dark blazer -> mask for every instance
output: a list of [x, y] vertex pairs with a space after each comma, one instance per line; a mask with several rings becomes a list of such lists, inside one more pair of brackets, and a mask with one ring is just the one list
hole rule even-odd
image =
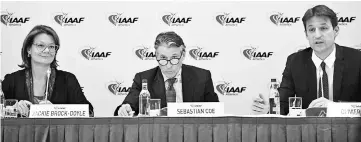
[[[218, 96], [214, 91], [213, 83], [210, 71], [192, 66], [187, 65], [183, 64], [182, 67], [182, 72], [181, 76], [182, 80], [182, 86], [183, 102], [219, 102]], [[167, 106], [166, 99], [164, 78], [159, 67], [156, 67], [149, 70], [142, 72], [136, 74], [134, 78], [132, 86], [129, 93], [124, 100], [122, 104], [130, 104], [131, 107], [135, 114], [138, 114], [139, 94], [142, 88], [141, 84], [143, 79], [147, 79], [148, 83], [148, 89], [150, 93], [152, 99], [161, 99], [161, 106], [162, 108]], [[115, 109], [114, 115], [117, 116], [120, 105]]]
[[[316, 68], [312, 60], [312, 53], [314, 51], [310, 47], [303, 50], [288, 56], [286, 66], [284, 70], [281, 85], [279, 89], [281, 106], [281, 114], [284, 115], [288, 114], [289, 110], [288, 98], [295, 95], [302, 98], [302, 108], [306, 109], [313, 100], [317, 99], [317, 87]], [[334, 65], [333, 92], [333, 101], [336, 102], [344, 101], [357, 102], [361, 102], [361, 52], [355, 49], [338, 45], [336, 43], [336, 59]]]
[[[74, 74], [60, 70], [56, 70], [56, 76], [53, 91], [49, 100], [52, 104], [89, 104], [89, 110], [91, 114], [93, 111], [93, 107], [89, 101], [86, 98], [83, 93], [79, 83]], [[25, 69], [9, 74], [5, 75], [4, 81], [2, 83], [2, 89], [5, 95], [5, 99], [30, 100], [26, 86]]]

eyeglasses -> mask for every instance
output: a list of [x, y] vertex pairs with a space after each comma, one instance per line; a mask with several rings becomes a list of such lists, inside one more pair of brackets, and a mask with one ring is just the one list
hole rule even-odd
[[47, 48], [48, 48], [50, 52], [56, 52], [59, 48], [59, 46], [54, 44], [46, 45], [42, 43], [33, 43], [33, 45], [35, 45], [37, 47], [38, 51], [42, 52]]
[[169, 60], [165, 59], [157, 59], [157, 60], [159, 64], [159, 65], [164, 66], [168, 64], [169, 61], [171, 65], [177, 65], [182, 57], [183, 53], [183, 50], [181, 53], [181, 56], [178, 58], [171, 57], [173, 58]]

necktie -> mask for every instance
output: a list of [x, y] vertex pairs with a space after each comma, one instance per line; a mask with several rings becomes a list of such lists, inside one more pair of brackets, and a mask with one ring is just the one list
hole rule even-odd
[[[322, 79], [322, 87], [324, 95], [324, 98], [329, 99], [329, 90], [328, 81], [328, 77], [325, 69], [325, 65], [326, 65], [324, 61], [323, 63], [322, 61], [321, 66], [323, 72]], [[320, 86], [319, 89], [319, 97], [323, 96], [322, 95], [321, 86], [321, 79], [320, 77], [319, 86]]]
[[169, 84], [168, 85], [166, 89], [166, 96], [167, 102], [176, 102], [176, 93], [174, 88], [173, 86], [174, 82], [175, 84], [176, 78], [170, 78], [165, 81]]

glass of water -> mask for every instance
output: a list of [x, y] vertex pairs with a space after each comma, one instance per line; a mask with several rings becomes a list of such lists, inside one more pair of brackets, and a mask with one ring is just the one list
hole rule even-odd
[[302, 109], [302, 97], [289, 97], [289, 108], [292, 109]]
[[302, 97], [289, 97], [289, 115], [292, 116], [301, 116], [302, 114]]
[[18, 110], [18, 100], [14, 99], [6, 99], [5, 102], [5, 106], [4, 104], [5, 110], [4, 108], [5, 114], [5, 118], [17, 118]]
[[159, 104], [161, 104], [161, 100], [159, 99], [151, 99], [149, 100], [150, 104], [150, 111], [149, 115], [152, 116], [160, 116], [160, 112], [161, 108], [160, 110], [161, 105]]

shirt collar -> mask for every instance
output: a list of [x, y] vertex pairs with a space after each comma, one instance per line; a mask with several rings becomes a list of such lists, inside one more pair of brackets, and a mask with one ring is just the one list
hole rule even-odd
[[[324, 60], [323, 60], [327, 66], [328, 67], [330, 68], [333, 67], [334, 63], [336, 59], [336, 49], [334, 44], [333, 49], [333, 50], [329, 56]], [[322, 62], [322, 60], [318, 57], [317, 56], [313, 50], [312, 57], [312, 59], [317, 69], [321, 67], [320, 66]]]
[[[176, 81], [180, 81], [181, 80], [181, 76], [182, 68], [180, 68], [180, 69], [177, 74], [176, 74], [174, 78], [176, 78]], [[162, 73], [164, 79], [164, 83], [167, 79], [170, 79], [168, 78]]]

